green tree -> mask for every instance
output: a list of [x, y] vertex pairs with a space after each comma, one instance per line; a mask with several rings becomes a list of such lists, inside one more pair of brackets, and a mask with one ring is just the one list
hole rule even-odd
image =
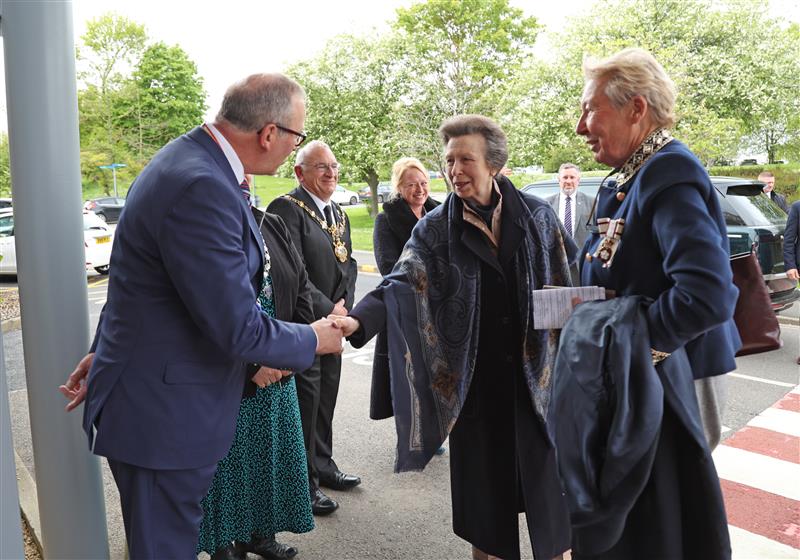
[[139, 159], [147, 159], [165, 144], [198, 124], [201, 120], [207, 108], [202, 78], [198, 76], [196, 65], [179, 46], [168, 46], [160, 42], [150, 46], [145, 50], [129, 84], [131, 90], [120, 107], [120, 116], [124, 117], [128, 140]]
[[[566, 115], [553, 99], [561, 97], [578, 101], [581, 91], [581, 62], [585, 56], [606, 56], [630, 46], [642, 47], [653, 53], [674, 80], [679, 90], [677, 131], [707, 161], [734, 158], [739, 148], [748, 144], [768, 153], [771, 161], [783, 144], [790, 144], [798, 131], [792, 125], [791, 115], [798, 113], [797, 78], [800, 73], [798, 25], [787, 27], [784, 21], [769, 18], [764, 0], [618, 0], [614, 2], [598, 2], [587, 12], [591, 14], [570, 21], [569, 30], [557, 36], [554, 43], [561, 46], [552, 68], [574, 77], [563, 81], [560, 94], [533, 102], [539, 115], [554, 117], [554, 127], [561, 127]], [[536, 155], [543, 158], [541, 149]]]
[[534, 17], [524, 17], [522, 10], [510, 6], [508, 0], [430, 0], [400, 9], [394, 26], [405, 46], [404, 63], [410, 75], [414, 76], [411, 90], [399, 112], [397, 143], [442, 171], [441, 146], [437, 136], [438, 127], [445, 118], [462, 113], [481, 113], [496, 117], [497, 90], [502, 89], [502, 84], [513, 77], [530, 54], [540, 28]]
[[396, 106], [408, 87], [408, 81], [401, 62], [396, 55], [399, 46], [392, 37], [374, 40], [343, 34], [329, 41], [319, 55], [309, 60], [298, 62], [287, 71], [305, 87], [308, 98], [308, 107], [306, 127], [310, 137], [327, 142], [342, 165], [342, 180], [367, 181], [373, 192], [373, 210], [376, 210], [376, 188], [380, 177], [386, 175], [391, 164], [399, 155], [392, 141], [392, 134], [396, 126]]
[[9, 152], [9, 147], [8, 136], [5, 132], [0, 132], [0, 196], [7, 197], [11, 195], [10, 155]]
[[[125, 132], [116, 109], [130, 93], [127, 83], [130, 69], [137, 64], [147, 39], [144, 27], [126, 18], [109, 13], [87, 23], [87, 32], [81, 37], [83, 45], [78, 48], [79, 78], [83, 86], [78, 94], [82, 154], [82, 168], [87, 160], [97, 161], [102, 154], [107, 159], [104, 164], [125, 160], [128, 152], [124, 138]], [[110, 176], [93, 173], [84, 176], [87, 180], [96, 179], [102, 184], [105, 193], [109, 195], [113, 184]], [[121, 173], [118, 177], [121, 181], [128, 173]]]

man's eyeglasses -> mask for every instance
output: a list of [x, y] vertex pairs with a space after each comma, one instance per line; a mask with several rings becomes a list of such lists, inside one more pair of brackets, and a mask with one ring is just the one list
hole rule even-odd
[[[307, 137], [307, 133], [303, 132], [299, 132], [289, 128], [281, 125], [277, 123], [271, 123], [278, 129], [284, 132], [292, 134], [298, 137], [295, 143], [295, 147], [298, 147], [303, 144]], [[263, 127], [257, 131], [257, 135], [261, 135], [262, 132], [265, 127]]]
[[299, 165], [311, 167], [318, 171], [323, 172], [329, 169], [334, 173], [338, 172], [340, 168], [339, 163], [335, 162], [330, 164], [324, 163], [311, 164], [309, 163], [302, 163]]

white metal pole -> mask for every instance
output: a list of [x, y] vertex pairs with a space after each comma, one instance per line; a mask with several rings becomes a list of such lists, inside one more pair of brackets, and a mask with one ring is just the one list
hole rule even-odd
[[56, 389], [88, 349], [89, 321], [81, 209], [81, 184], [74, 42], [71, 1], [32, 0], [3, 2], [0, 26], [4, 40], [5, 75], [12, 185], [24, 353], [36, 481], [45, 558], [86, 559], [109, 558], [100, 461], [89, 453], [87, 439], [81, 428], [81, 412], [64, 413], [65, 401]]

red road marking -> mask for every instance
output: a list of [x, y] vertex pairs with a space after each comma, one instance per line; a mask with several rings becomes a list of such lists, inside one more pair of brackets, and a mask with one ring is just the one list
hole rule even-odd
[[772, 406], [772, 408], [775, 408], [797, 412], [800, 412], [800, 393], [796, 393], [790, 392]]
[[725, 502], [726, 510], [729, 524], [795, 548], [800, 549], [800, 502], [791, 499], [727, 480], [720, 480]]
[[790, 462], [800, 465], [800, 438], [758, 427], [746, 426], [724, 441], [723, 445], [729, 446]]

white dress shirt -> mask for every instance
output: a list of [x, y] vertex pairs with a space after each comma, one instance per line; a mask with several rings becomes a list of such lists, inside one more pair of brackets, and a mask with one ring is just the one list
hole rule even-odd
[[245, 176], [243, 164], [233, 148], [221, 132], [211, 123], [205, 123], [205, 125], [219, 145], [230, 165], [235, 175], [238, 186], [244, 181]]

